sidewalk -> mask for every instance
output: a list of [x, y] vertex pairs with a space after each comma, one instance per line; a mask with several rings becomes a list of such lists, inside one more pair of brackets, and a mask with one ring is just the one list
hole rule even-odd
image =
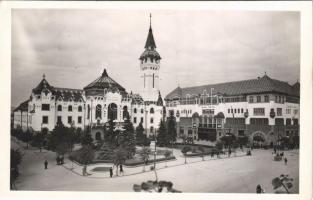
[[[236, 156], [233, 152], [229, 158], [227, 154], [219, 156], [221, 157], [217, 159], [216, 154], [213, 159], [209, 156], [205, 156], [203, 162], [201, 157], [187, 157], [187, 164], [185, 164], [185, 159], [180, 150], [174, 148], [173, 152], [176, 160], [157, 162], [156, 165], [156, 171], [166, 169], [178, 166], [187, 165], [185, 166], [191, 165], [194, 163], [205, 162], [224, 159], [235, 159], [238, 157], [246, 156], [246, 151], [239, 150], [236, 154]], [[113, 167], [113, 178], [117, 178], [125, 176], [129, 176], [138, 174], [147, 173], [151, 173], [150, 167], [154, 166], [153, 162], [145, 166], [141, 165], [141, 166], [130, 167], [123, 165], [124, 173], [116, 177], [116, 168], [110, 163], [104, 163], [102, 164], [92, 164], [87, 166], [87, 170], [88, 176], [83, 176], [86, 178], [110, 178], [109, 171], [97, 172], [91, 171], [97, 167]], [[82, 168], [84, 167], [68, 159], [66, 159], [63, 167], [68, 170], [72, 171], [76, 175], [82, 176]], [[145, 171], [142, 170], [145, 168]]]

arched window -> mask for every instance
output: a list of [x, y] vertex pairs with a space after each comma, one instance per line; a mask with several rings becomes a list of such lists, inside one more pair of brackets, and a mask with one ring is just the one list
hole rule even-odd
[[130, 117], [128, 115], [128, 113], [127, 106], [124, 106], [123, 109], [123, 119]]
[[135, 107], [134, 109], [134, 113], [137, 113], [137, 109]]
[[72, 112], [72, 105], [69, 105], [68, 107], [68, 111], [71, 112]]
[[87, 119], [91, 118], [90, 117], [90, 105], [88, 105], [87, 110]]
[[82, 112], [82, 106], [78, 106], [78, 112]]
[[153, 114], [154, 112], [154, 108], [150, 108], [150, 113]]
[[267, 95], [266, 94], [264, 98], [265, 102], [269, 102], [269, 96]]
[[144, 113], [144, 111], [145, 110], [141, 109], [141, 113]]
[[57, 109], [58, 111], [62, 111], [62, 106], [60, 105], [58, 105]]
[[109, 120], [113, 120], [117, 119], [117, 105], [115, 103], [111, 103], [110, 105], [109, 103], [108, 110], [108, 118]]
[[96, 119], [100, 118], [101, 120], [101, 115], [102, 107], [99, 103], [96, 107], [96, 111], [95, 116]]

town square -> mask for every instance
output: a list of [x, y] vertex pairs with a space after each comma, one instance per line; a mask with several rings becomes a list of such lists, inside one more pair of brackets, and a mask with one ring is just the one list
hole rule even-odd
[[264, 194], [299, 194], [300, 122], [300, 15], [296, 12], [273, 11], [263, 12], [242, 11], [238, 12], [226, 11], [198, 12], [176, 11], [157, 11], [153, 12], [129, 11], [48, 10], [38, 10], [31, 12], [22, 9], [12, 11], [12, 59], [11, 144], [10, 191], [78, 191], [184, 193], [241, 193]]

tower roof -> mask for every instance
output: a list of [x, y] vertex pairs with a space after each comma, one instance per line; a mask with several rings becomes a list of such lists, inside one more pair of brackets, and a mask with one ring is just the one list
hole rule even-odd
[[156, 48], [155, 40], [154, 39], [152, 30], [151, 25], [151, 12], [150, 15], [150, 25], [148, 35], [145, 46], [145, 49], [152, 49], [152, 50]]
[[159, 54], [155, 49], [156, 49], [156, 44], [154, 38], [152, 29], [151, 24], [151, 13], [150, 16], [150, 25], [148, 34], [147, 39], [145, 45], [145, 50], [141, 55], [139, 59], [142, 60], [148, 58], [150, 58], [160, 60], [161, 58]]
[[152, 49], [155, 49], [156, 47], [156, 46], [152, 30], [151, 25], [149, 29], [148, 35], [145, 46], [145, 49], [150, 49], [148, 48]]

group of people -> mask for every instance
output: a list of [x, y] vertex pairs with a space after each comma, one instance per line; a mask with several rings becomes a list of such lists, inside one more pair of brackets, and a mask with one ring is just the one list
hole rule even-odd
[[276, 154], [277, 158], [279, 156], [285, 159], [284, 160], [285, 165], [287, 165], [288, 160], [286, 156], [284, 156], [284, 152], [279, 153], [278, 151], [277, 153], [277, 150], [274, 146], [273, 151], [274, 149], [274, 154]]
[[[119, 170], [120, 174], [124, 174], [123, 165], [121, 164], [120, 164], [115, 167], [119, 167]], [[111, 179], [113, 176], [113, 169], [112, 166], [109, 170], [110, 174]]]

